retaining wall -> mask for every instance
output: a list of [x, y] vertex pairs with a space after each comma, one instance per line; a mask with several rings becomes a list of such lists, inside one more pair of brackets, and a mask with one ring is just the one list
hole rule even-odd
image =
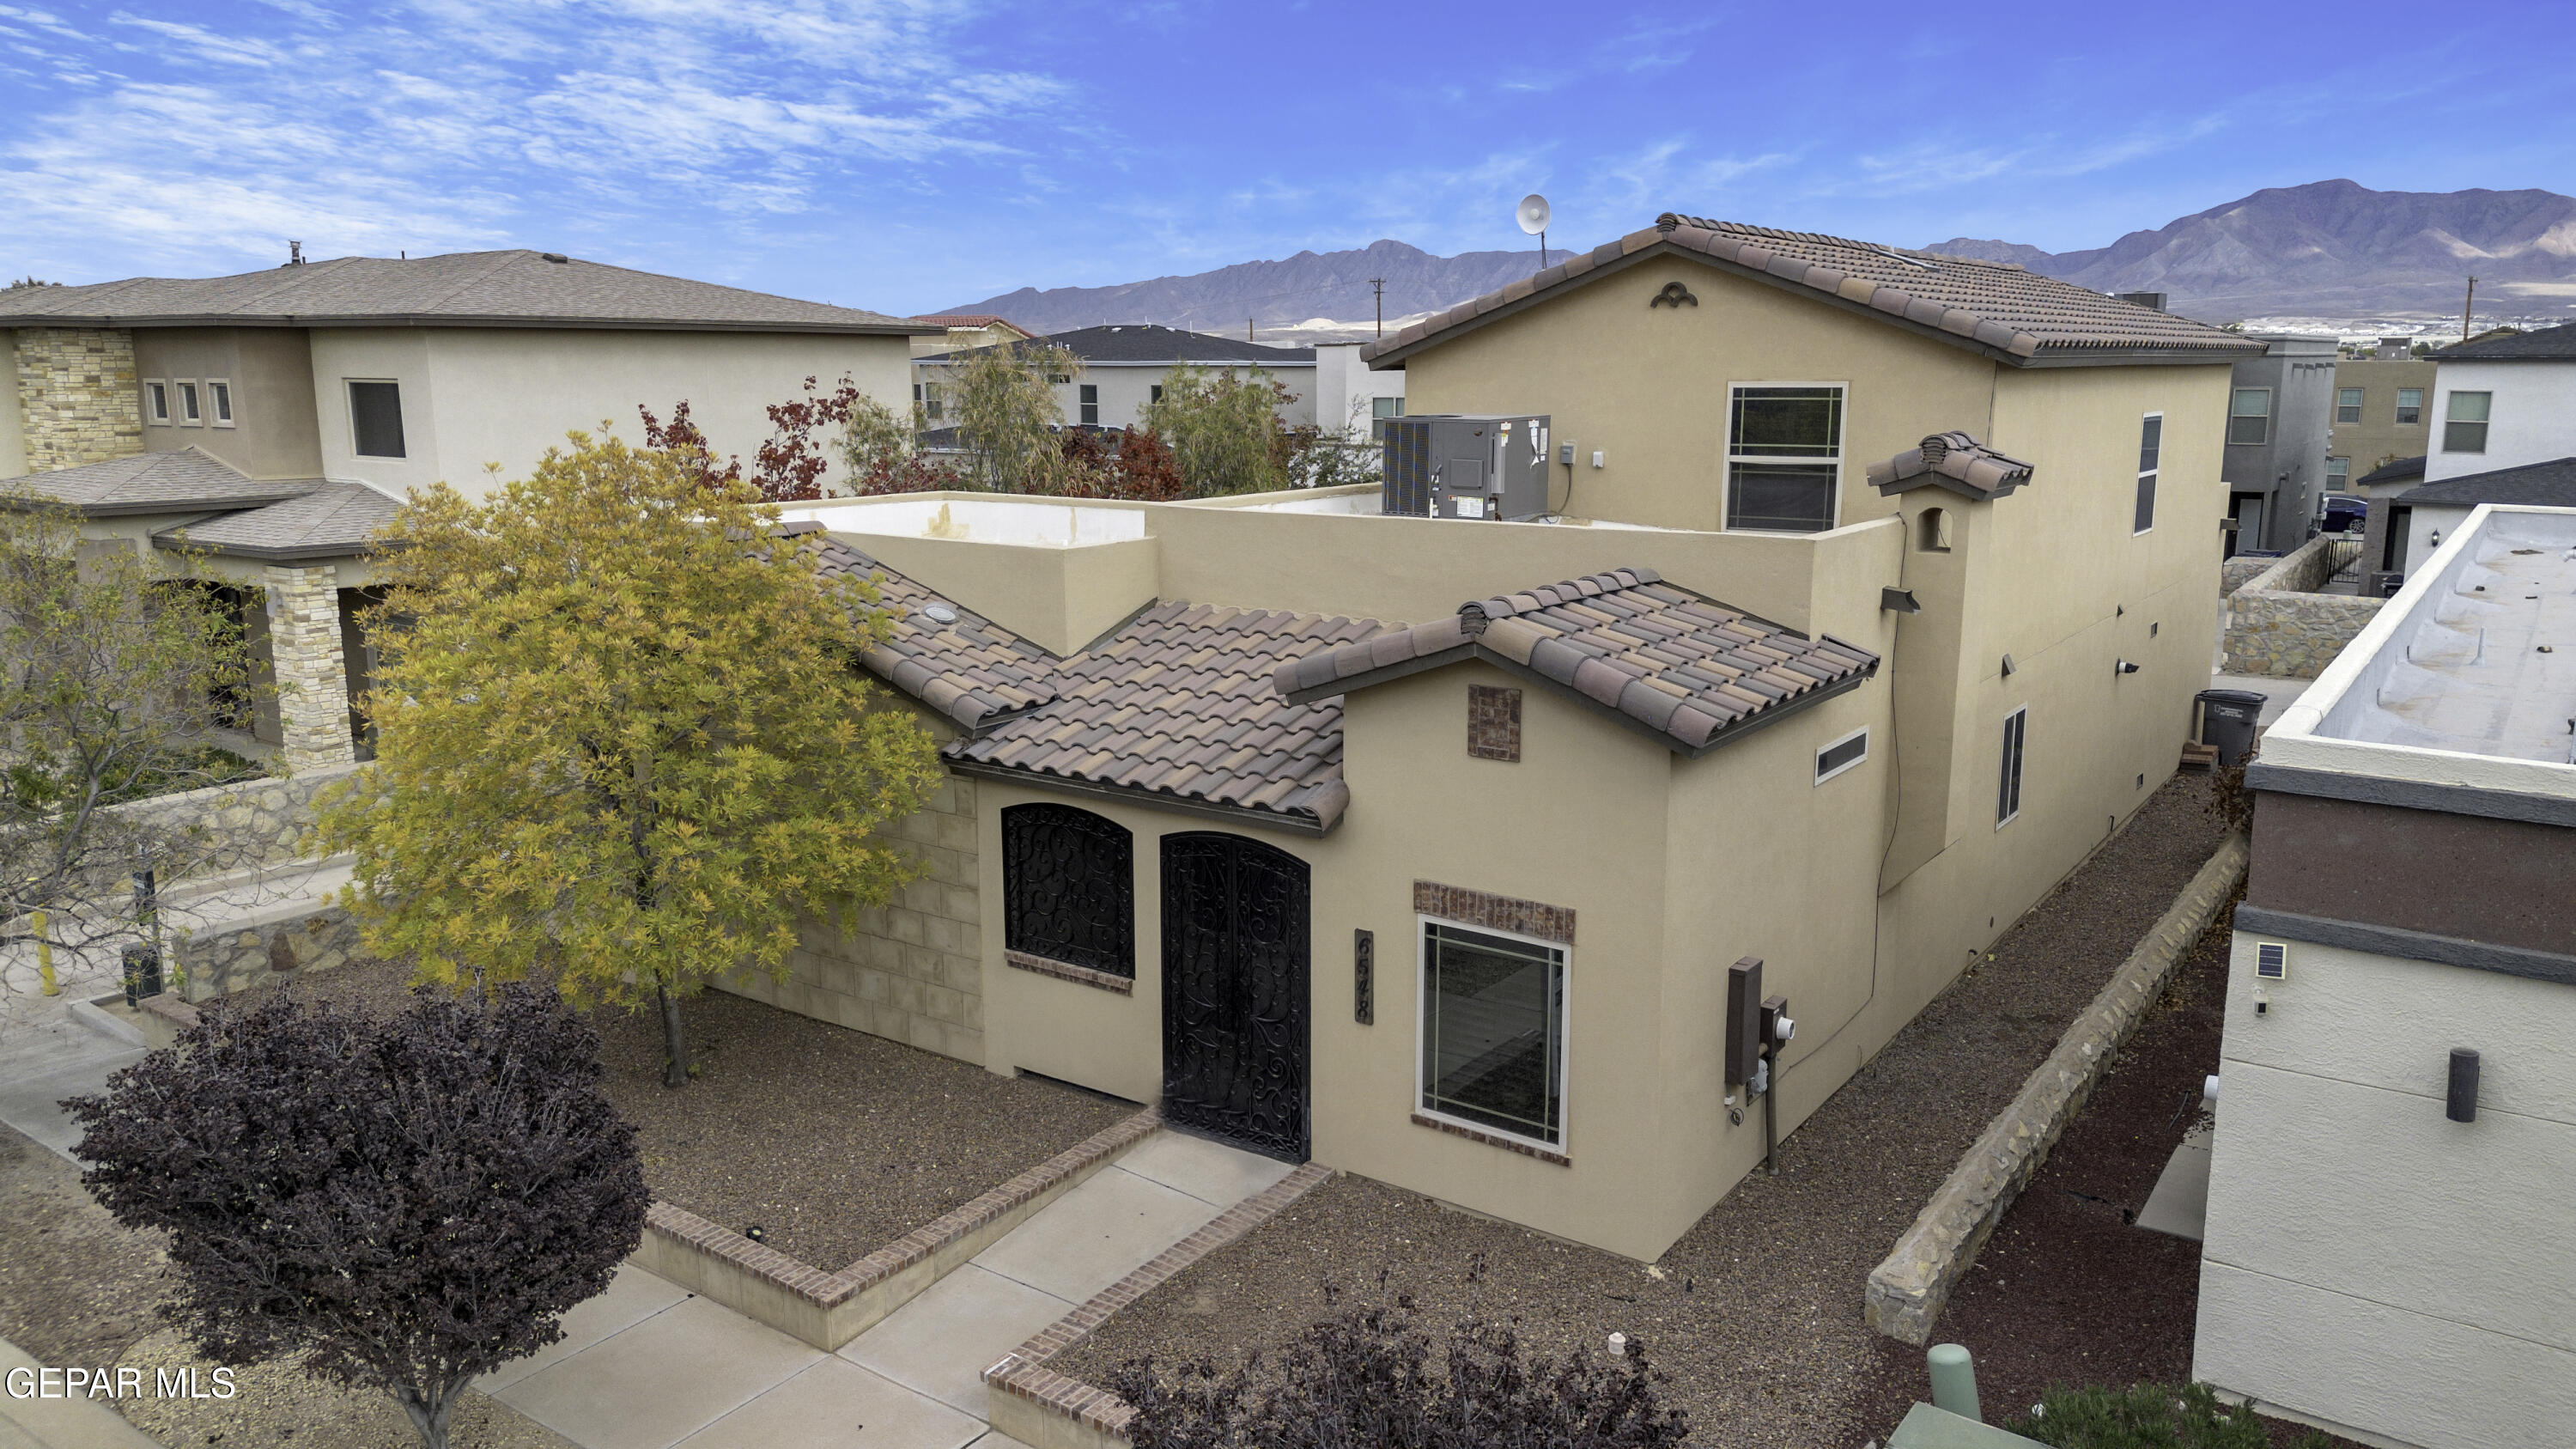
[[314, 825], [314, 797], [324, 788], [349, 777], [353, 766], [334, 770], [317, 770], [285, 778], [265, 777], [158, 797], [113, 808], [118, 812], [165, 829], [203, 825], [205, 844], [190, 860], [174, 862], [164, 874], [173, 878], [304, 859], [308, 835]]
[[2359, 555], [2360, 543], [2340, 535], [2322, 535], [2263, 570], [2228, 595], [2224, 672], [2267, 677], [2314, 678], [2373, 618], [2385, 600], [2314, 592]]
[[245, 990], [297, 973], [327, 970], [364, 957], [358, 923], [337, 904], [318, 904], [310, 898], [251, 911], [208, 927], [171, 935], [168, 945], [181, 994], [192, 1003]]

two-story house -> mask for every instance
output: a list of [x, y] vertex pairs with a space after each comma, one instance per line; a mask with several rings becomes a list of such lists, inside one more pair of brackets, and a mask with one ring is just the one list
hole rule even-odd
[[2576, 323], [2532, 332], [2472, 339], [2433, 353], [2440, 366], [2432, 393], [2433, 423], [2420, 484], [2388, 498], [2386, 521], [2379, 520], [2380, 504], [2373, 504], [2374, 523], [2384, 536], [2379, 567], [2401, 573], [2431, 557], [2444, 539], [2455, 535], [2479, 504], [2564, 507], [2576, 503]]
[[[1186, 366], [1210, 372], [1230, 370], [1241, 376], [1256, 368], [1293, 395], [1277, 409], [1282, 421], [1292, 427], [1316, 422], [1315, 349], [1273, 347], [1238, 339], [1145, 323], [1119, 323], [1059, 332], [1035, 340], [1040, 344], [1064, 348], [1073, 355], [1079, 370], [1052, 379], [1058, 410], [1066, 425], [1117, 430], [1138, 424], [1146, 408], [1160, 397], [1172, 370]], [[925, 422], [934, 431], [955, 424], [945, 410], [951, 369], [964, 355], [957, 349], [914, 358]]]

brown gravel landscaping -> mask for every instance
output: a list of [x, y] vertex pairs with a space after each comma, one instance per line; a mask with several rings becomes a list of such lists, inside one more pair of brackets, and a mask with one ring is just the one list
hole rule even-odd
[[[684, 1026], [697, 1079], [678, 1091], [662, 1088], [663, 1039], [658, 1018], [648, 1012], [596, 1010], [609, 1097], [638, 1130], [646, 1178], [655, 1196], [728, 1228], [763, 1227], [769, 1245], [820, 1269], [837, 1270], [1134, 1113], [1136, 1106], [1035, 1078], [1006, 1078], [977, 1066], [712, 990], [684, 1003]], [[335, 999], [369, 1010], [396, 1009], [408, 1000], [404, 973], [389, 964], [372, 963], [315, 974], [284, 988], [308, 999]]]
[[[2122, 832], [2014, 925], [1994, 948], [1781, 1145], [1781, 1176], [1749, 1175], [1653, 1267], [1442, 1207], [1419, 1196], [1347, 1176], [1324, 1185], [1242, 1240], [1186, 1270], [1049, 1366], [1096, 1383], [1116, 1363], [1147, 1353], [1167, 1360], [1206, 1354], [1224, 1362], [1285, 1339], [1320, 1314], [1318, 1284], [1328, 1273], [1348, 1285], [1388, 1264], [1436, 1323], [1476, 1302], [1488, 1313], [1519, 1316], [1532, 1342], [1549, 1352], [1596, 1351], [1608, 1331], [1628, 1332], [1670, 1376], [1670, 1399], [1691, 1411], [1695, 1445], [1851, 1449], [1886, 1435], [1907, 1402], [1925, 1393], [1920, 1353], [1874, 1335], [1860, 1318], [1865, 1278], [1969, 1145], [2220, 843], [2224, 830], [2206, 809], [2207, 778], [2181, 775], [2166, 783]], [[2086, 1338], [2126, 1334], [2121, 1309], [2107, 1303], [2083, 1326]], [[1487, 1260], [1486, 1281], [1473, 1291], [1462, 1283], [1476, 1254]], [[2197, 1266], [2186, 1252], [2183, 1290], [2194, 1292]]]

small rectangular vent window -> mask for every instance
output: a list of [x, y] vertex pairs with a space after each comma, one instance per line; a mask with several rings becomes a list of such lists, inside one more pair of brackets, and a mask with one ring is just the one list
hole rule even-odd
[[1831, 743], [1818, 751], [1816, 757], [1815, 780], [1820, 783], [1856, 766], [1867, 759], [1868, 733], [1865, 728]]
[[2258, 978], [2269, 980], [2286, 979], [2286, 948], [2285, 944], [2265, 942], [2257, 944], [2256, 974]]
[[2027, 706], [2006, 716], [2003, 727], [1997, 823], [1998, 828], [2016, 818], [2020, 810], [2024, 749], [2026, 738]]

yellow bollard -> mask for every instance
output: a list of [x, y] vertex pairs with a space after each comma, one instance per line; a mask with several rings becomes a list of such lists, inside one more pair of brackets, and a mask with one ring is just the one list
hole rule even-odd
[[45, 938], [48, 923], [46, 911], [35, 911], [30, 917], [37, 943], [37, 952], [43, 996], [59, 996], [60, 990], [54, 969], [50, 942]]

